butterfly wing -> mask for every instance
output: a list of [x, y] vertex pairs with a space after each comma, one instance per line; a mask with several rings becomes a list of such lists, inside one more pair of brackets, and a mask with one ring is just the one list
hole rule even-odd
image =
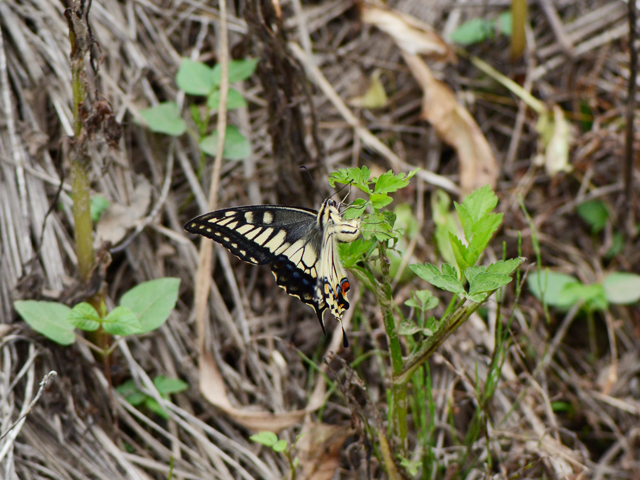
[[318, 224], [318, 212], [305, 208], [268, 205], [261, 205], [224, 209], [202, 215], [191, 220], [184, 227], [188, 232], [202, 235], [221, 244], [241, 260], [255, 264], [270, 264], [278, 285], [285, 289], [288, 294], [297, 297], [313, 308], [326, 335], [322, 314], [327, 307], [326, 302], [316, 294], [318, 281], [318, 270], [316, 266], [320, 259], [320, 254], [323, 241], [323, 231]]

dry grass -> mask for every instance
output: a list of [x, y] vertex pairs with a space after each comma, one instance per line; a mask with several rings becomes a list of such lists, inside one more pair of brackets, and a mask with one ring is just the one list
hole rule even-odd
[[[207, 210], [208, 181], [197, 180], [200, 153], [197, 143], [186, 135], [177, 140], [153, 134], [137, 124], [140, 110], [167, 100], [186, 101], [173, 80], [182, 56], [214, 64], [217, 58], [218, 9], [207, 2], [94, 1], [90, 16], [101, 62], [98, 78], [86, 78], [123, 125], [123, 136], [114, 149], [98, 134], [91, 144], [93, 190], [113, 202], [131, 206], [145, 188], [152, 193], [123, 239], [106, 274], [110, 306], [132, 285], [170, 275], [182, 279], [179, 304], [167, 323], [153, 334], [120, 342], [107, 375], [82, 343], [66, 348], [45, 340], [18, 320], [11, 303], [18, 298], [69, 299], [76, 289], [67, 147], [72, 128], [68, 30], [62, 4], [48, 0], [0, 0], [0, 308], [1, 328], [0, 431], [4, 434], [29, 406], [45, 373], [58, 372], [27, 417], [0, 441], [0, 464], [5, 478], [168, 478], [171, 460], [175, 478], [281, 479], [289, 472], [285, 458], [248, 440], [249, 432], [204, 399], [198, 388], [198, 345], [192, 311], [198, 251], [181, 227], [186, 220]], [[530, 227], [518, 203], [521, 196], [538, 233], [543, 263], [593, 284], [608, 270], [640, 272], [636, 225], [637, 194], [625, 195], [623, 170], [629, 53], [626, 3], [597, 0], [544, 2], [530, 6], [532, 52], [510, 64], [507, 41], [500, 37], [472, 47], [471, 52], [520, 83], [545, 102], [560, 104], [573, 124], [572, 172], [551, 178], [532, 163], [536, 150], [535, 119], [519, 100], [491, 82], [466, 60], [439, 73], [464, 101], [487, 138], [500, 167], [497, 191], [505, 221], [492, 254], [500, 259], [504, 240], [510, 257], [517, 255], [517, 231], [522, 232], [522, 255], [534, 260]], [[285, 202], [311, 207], [320, 200], [298, 181], [297, 165], [308, 164], [323, 189], [325, 174], [344, 165], [367, 165], [377, 171], [414, 165], [439, 175], [420, 177], [395, 200], [427, 212], [413, 253], [420, 262], [435, 259], [428, 203], [436, 184], [454, 191], [460, 179], [456, 157], [420, 117], [421, 92], [394, 42], [386, 34], [362, 24], [351, 0], [333, 0], [304, 5], [282, 2], [288, 39], [301, 45], [295, 59], [271, 45], [234, 10], [228, 16], [230, 56], [259, 56], [287, 69], [283, 80], [265, 70], [242, 85], [250, 107], [229, 113], [228, 121], [250, 137], [254, 154], [245, 162], [224, 161], [219, 178], [218, 205]], [[488, 408], [490, 423], [469, 452], [478, 462], [466, 478], [637, 478], [640, 473], [640, 351], [638, 306], [612, 308], [596, 318], [597, 350], [591, 353], [585, 320], [577, 311], [546, 313], [526, 289], [517, 307], [507, 294], [504, 308], [513, 313], [512, 340], [497, 391]], [[242, 264], [216, 249], [205, 343], [216, 359], [232, 408], [280, 414], [302, 410], [322, 395], [323, 382], [298, 351], [320, 363], [324, 353], [339, 350], [339, 342], [324, 343], [312, 311], [277, 289], [267, 270]], [[322, 422], [338, 427], [321, 435], [307, 415], [280, 435], [292, 442], [303, 427], [323, 439], [339, 469], [333, 478], [386, 478], [375, 456], [370, 458], [361, 432], [349, 430], [352, 415], [367, 417], [374, 426], [386, 418], [385, 359], [370, 353], [386, 349], [380, 315], [367, 292], [355, 287], [350, 296], [358, 307], [357, 330], [350, 333], [353, 348], [337, 353], [349, 363], [357, 358], [359, 380], [337, 361], [327, 370], [344, 394], [330, 396], [322, 411]], [[486, 321], [476, 316], [450, 338], [430, 363], [435, 406], [435, 458], [455, 478], [461, 443], [455, 441], [476, 407], [475, 378], [484, 379], [493, 347], [497, 305], [490, 303]], [[471, 2], [404, 0], [393, 6], [430, 24], [445, 36], [467, 18], [493, 15], [509, 6], [507, 1]], [[145, 386], [156, 375], [183, 378], [192, 388], [174, 397], [168, 421], [132, 407], [111, 388], [132, 377]], [[311, 71], [300, 68], [311, 49], [322, 77], [342, 102], [361, 94], [372, 70], [379, 68], [391, 102], [385, 110], [341, 112]], [[609, 205], [612, 219], [604, 233], [594, 236], [576, 214], [576, 204], [597, 197]], [[604, 257], [615, 230], [627, 235], [622, 253], [610, 260]], [[297, 81], [293, 100], [266, 88], [270, 81], [279, 87]], [[299, 447], [308, 465], [325, 461], [313, 456], [321, 446]], [[408, 285], [399, 282], [395, 292], [398, 305], [408, 298]], [[210, 179], [213, 162], [208, 158], [201, 178]], [[366, 383], [366, 396], [356, 385]]]

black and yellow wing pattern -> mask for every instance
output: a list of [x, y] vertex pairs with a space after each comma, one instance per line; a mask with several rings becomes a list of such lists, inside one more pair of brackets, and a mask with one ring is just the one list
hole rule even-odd
[[[202, 235], [221, 244], [243, 261], [259, 265], [270, 264], [278, 285], [285, 289], [288, 294], [299, 298], [305, 303], [314, 308], [324, 333], [326, 333], [323, 317], [324, 310], [328, 308], [340, 322], [344, 313], [349, 307], [346, 294], [350, 286], [338, 255], [337, 242], [349, 242], [355, 240], [360, 233], [358, 220], [344, 220], [335, 201], [327, 198], [323, 203], [319, 211], [297, 207], [270, 205], [245, 206], [214, 211], [192, 219], [184, 227], [188, 232]], [[344, 345], [349, 345], [344, 335]]]

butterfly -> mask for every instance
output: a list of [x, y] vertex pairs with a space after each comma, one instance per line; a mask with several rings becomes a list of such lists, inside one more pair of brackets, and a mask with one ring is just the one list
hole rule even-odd
[[[186, 223], [184, 227], [187, 232], [202, 235], [221, 244], [241, 260], [258, 265], [270, 264], [277, 284], [289, 294], [298, 298], [314, 309], [323, 331], [327, 335], [322, 313], [327, 309], [342, 323], [342, 315], [350, 307], [347, 297], [350, 285], [339, 257], [338, 242], [350, 242], [356, 240], [360, 232], [360, 222], [356, 219], [343, 219], [338, 202], [326, 198], [318, 211], [306, 208], [274, 205], [256, 205], [222, 209], [199, 216]], [[343, 346], [348, 348], [348, 341], [343, 326]]]

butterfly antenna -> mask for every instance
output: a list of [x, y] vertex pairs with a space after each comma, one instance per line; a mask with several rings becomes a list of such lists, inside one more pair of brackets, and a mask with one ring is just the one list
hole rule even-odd
[[324, 199], [324, 194], [323, 196], [320, 190], [316, 184], [310, 172], [307, 167], [303, 165], [299, 167], [300, 169], [305, 171], [308, 175], [310, 180], [314, 187], [316, 191], [320, 196], [320, 197]]

